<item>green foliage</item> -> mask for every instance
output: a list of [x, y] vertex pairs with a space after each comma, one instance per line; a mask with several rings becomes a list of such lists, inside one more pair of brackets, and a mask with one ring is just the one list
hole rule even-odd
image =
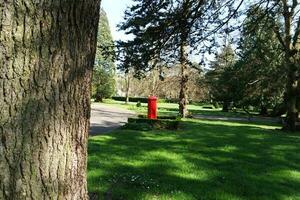
[[105, 11], [101, 8], [100, 14], [100, 18], [98, 28], [97, 45], [97, 49], [95, 63], [96, 66], [100, 66], [104, 68], [108, 71], [113, 71], [115, 70], [114, 61], [115, 54], [114, 49], [115, 47], [110, 28], [107, 16]]
[[136, 105], [138, 107], [142, 107], [142, 105], [140, 101], [138, 101]]
[[218, 102], [214, 101], [213, 104], [214, 108], [218, 109], [220, 106]]
[[274, 19], [266, 17], [264, 11], [257, 7], [253, 7], [249, 9], [242, 33], [242, 37], [239, 44], [239, 51], [240, 49], [239, 60], [235, 67], [238, 75], [234, 78], [239, 82], [238, 89], [239, 103], [245, 106], [252, 105], [263, 108], [270, 107], [274, 107], [283, 101], [283, 95], [285, 87], [282, 83], [286, 82], [285, 70], [282, 66], [283, 55], [280, 49], [281, 45], [277, 39], [273, 29], [278, 23]]
[[96, 102], [104, 100], [102, 99], [104, 98], [108, 98], [112, 96], [114, 94], [115, 90], [115, 82], [114, 75], [110, 73], [108, 73], [105, 69], [101, 68], [95, 68], [93, 73], [92, 86], [92, 95]]
[[[135, 127], [142, 129], [140, 128], [144, 129], [144, 124], [148, 124], [153, 129], [161, 129], [176, 130], [179, 128], [179, 124], [181, 120], [180, 118], [174, 120], [166, 119], [156, 119], [138, 118], [129, 118], [128, 120], [128, 124], [125, 125], [125, 128], [130, 129], [132, 129], [131, 123], [132, 124], [135, 124], [134, 127], [137, 128]], [[137, 129], [133, 129], [134, 130], [136, 130]]]
[[[126, 11], [124, 21], [119, 27], [127, 33], [136, 36], [133, 40], [125, 42], [120, 42], [119, 46], [123, 48], [127, 55], [127, 61], [138, 71], [147, 71], [156, 65], [161, 65], [170, 67], [182, 62], [182, 57], [187, 56], [182, 54], [183, 46], [190, 48], [186, 54], [190, 55], [192, 52], [199, 53], [204, 57], [204, 52], [211, 52], [212, 48], [217, 46], [214, 39], [215, 34], [224, 25], [219, 18], [220, 13], [223, 17], [232, 16], [236, 9], [236, 4], [226, 2], [218, 1], [218, 4], [214, 1], [185, 0], [171, 1], [163, 1], [135, 0], [135, 4]], [[200, 67], [198, 63], [187, 61], [188, 66], [198, 68]], [[130, 65], [121, 65], [121, 68], [127, 67]], [[206, 44], [212, 44], [208, 47]]]
[[[233, 77], [235, 73], [233, 70], [233, 67], [235, 63], [235, 54], [233, 50], [230, 45], [226, 45], [222, 50], [216, 57], [215, 62], [214, 60], [211, 64], [211, 69], [206, 75], [206, 79], [209, 87], [211, 98], [215, 101], [223, 102], [223, 108], [223, 109], [228, 109], [229, 103], [233, 101], [235, 97], [235, 88], [236, 84], [231, 77]], [[224, 108], [224, 106], [228, 106], [226, 107]]]
[[95, 101], [102, 101], [103, 98], [109, 98], [114, 94], [115, 90], [115, 75], [114, 52], [114, 45], [107, 17], [105, 11], [101, 9], [98, 34], [97, 41], [98, 41], [95, 61], [95, 65], [93, 74], [92, 83], [92, 95]]
[[278, 24], [273, 18], [268, 18], [260, 8], [256, 6], [249, 8], [241, 34], [241, 38], [238, 45], [238, 59], [235, 63], [234, 54], [230, 46], [224, 48], [221, 53], [217, 56], [216, 61], [212, 63], [212, 70], [207, 73], [206, 77], [209, 84], [210, 92], [213, 100], [223, 102], [223, 110], [230, 108], [230, 102], [234, 102], [235, 106], [246, 108], [251, 105], [261, 109], [261, 114], [267, 114], [268, 108], [272, 108], [282, 103], [285, 86], [282, 83], [286, 81], [285, 70], [282, 66], [282, 53], [280, 49], [280, 43], [277, 39], [273, 29]]

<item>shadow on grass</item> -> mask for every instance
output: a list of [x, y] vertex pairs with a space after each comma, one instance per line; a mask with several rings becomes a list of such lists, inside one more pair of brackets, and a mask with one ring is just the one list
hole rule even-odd
[[119, 131], [90, 139], [89, 145], [88, 182], [90, 191], [97, 192], [102, 196], [108, 191], [112, 193], [113, 199], [267, 199], [273, 200], [290, 199], [299, 199], [300, 195], [299, 189], [300, 185], [300, 135], [287, 135], [279, 131], [269, 130], [250, 124], [213, 122], [205, 121], [200, 122], [190, 121], [184, 123], [181, 131], [174, 132], [170, 131], [154, 131], [148, 132], [126, 131]]

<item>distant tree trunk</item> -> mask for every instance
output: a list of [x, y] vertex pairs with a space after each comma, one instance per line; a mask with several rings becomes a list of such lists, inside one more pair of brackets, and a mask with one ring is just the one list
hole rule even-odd
[[[281, 36], [279, 30], [277, 30], [277, 36], [279, 40], [283, 45], [285, 56], [285, 67], [287, 71], [286, 95], [287, 113], [286, 123], [283, 129], [290, 131], [296, 131], [296, 122], [298, 119], [298, 115], [299, 111], [297, 107], [297, 101], [299, 88], [299, 84], [297, 78], [299, 70], [297, 64], [295, 64], [295, 60], [294, 55], [295, 57], [298, 50], [297, 46], [293, 45], [293, 41], [297, 45], [299, 36], [297, 37], [292, 37], [292, 20], [295, 10], [290, 8], [288, 1], [282, 1], [283, 5], [284, 29], [284, 37]], [[293, 5], [298, 5], [297, 1], [295, 1]], [[295, 34], [297, 34], [297, 30]]]
[[187, 68], [188, 64], [187, 53], [187, 46], [185, 41], [187, 40], [183, 39], [183, 41], [181, 45], [180, 54], [181, 75], [180, 93], [179, 96], [179, 112], [182, 118], [183, 116], [183, 118], [187, 117], [188, 113], [187, 104], [188, 106], [188, 98], [187, 94], [188, 86], [188, 77]]
[[296, 127], [296, 122], [298, 118], [297, 99], [297, 95], [296, 93], [298, 85], [296, 78], [297, 75], [296, 72], [297, 67], [293, 64], [291, 52], [292, 45], [291, 40], [292, 39], [291, 34], [291, 22], [292, 14], [288, 9], [286, 4], [284, 9], [285, 9], [284, 15], [285, 23], [285, 36], [284, 40], [285, 48], [285, 66], [288, 72], [287, 77], [287, 83], [286, 87], [287, 95], [287, 112], [286, 127], [285, 125], [284, 129], [292, 131], [295, 131]]
[[30, 199], [34, 200], [49, 199], [57, 199], [72, 200], [87, 199], [86, 169], [87, 157], [87, 145], [90, 111], [90, 82], [96, 47], [96, 37], [99, 14], [100, 0], [71, 1], [63, 0], [41, 1], [0, 1], [0, 111], [0, 200], [17, 200]]
[[126, 86], [126, 94], [125, 103], [128, 104], [129, 102], [130, 88], [130, 84], [131, 80], [130, 79], [130, 75], [128, 71], [127, 75]]
[[267, 116], [268, 114], [268, 110], [266, 106], [265, 105], [261, 105], [260, 112], [259, 114], [263, 116]]
[[152, 73], [153, 79], [151, 85], [152, 86], [151, 90], [151, 94], [150, 95], [154, 96], [156, 94], [157, 86], [158, 82], [157, 84], [158, 81], [156, 77], [157, 74], [155, 72], [153, 75]]
[[223, 106], [222, 111], [225, 112], [229, 112], [229, 103], [226, 99], [224, 102], [223, 100]]
[[296, 129], [296, 123], [298, 119], [298, 116], [299, 112], [297, 106], [297, 91], [298, 83], [296, 79], [296, 71], [293, 66], [289, 66], [288, 78], [287, 87], [287, 114], [286, 125], [284, 128], [284, 129], [292, 131], [295, 131]]

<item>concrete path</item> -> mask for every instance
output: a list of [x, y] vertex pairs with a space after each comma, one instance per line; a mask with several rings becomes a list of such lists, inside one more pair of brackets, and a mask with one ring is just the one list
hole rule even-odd
[[109, 132], [117, 128], [118, 128], [126, 123], [128, 118], [131, 117], [135, 116], [135, 113], [131, 111], [111, 106], [104, 105], [99, 103], [93, 103], [91, 107], [91, 118], [90, 123], [91, 121], [89, 132], [90, 136], [98, 135]]

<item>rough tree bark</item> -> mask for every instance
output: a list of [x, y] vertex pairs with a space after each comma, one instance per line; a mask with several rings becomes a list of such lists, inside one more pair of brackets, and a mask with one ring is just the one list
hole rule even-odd
[[125, 104], [128, 104], [129, 102], [130, 87], [131, 80], [130, 77], [130, 72], [127, 73], [126, 84], [126, 91]]
[[188, 88], [188, 82], [189, 78], [188, 74], [187, 69], [189, 65], [188, 58], [188, 54], [187, 50], [188, 44], [188, 37], [190, 30], [187, 26], [189, 24], [187, 20], [188, 18], [190, 6], [190, 1], [188, 0], [184, 0], [182, 7], [182, 18], [179, 22], [181, 28], [180, 31], [180, 39], [181, 39], [179, 56], [180, 56], [179, 60], [181, 68], [181, 81], [180, 85], [179, 104], [179, 113], [183, 118], [187, 117], [188, 113], [187, 104], [188, 106], [188, 94], [187, 96]]
[[45, 199], [87, 199], [86, 174], [87, 144], [90, 110], [90, 78], [95, 55], [96, 39], [100, 2], [99, 0], [72, 1], [66, 0], [38, 1], [30, 1], [24, 0], [14, 1], [0, 0], [0, 141], [0, 200], [34, 199], [38, 200]]
[[[187, 94], [188, 86], [188, 76], [187, 69], [188, 65], [187, 50], [186, 51], [187, 47], [186, 42], [183, 42], [180, 49], [180, 56], [181, 74], [180, 92], [179, 97], [179, 112], [182, 118], [183, 116], [183, 118], [187, 117], [188, 113], [187, 104], [188, 106], [188, 98]], [[184, 40], [182, 41], [187, 41], [185, 40]]]
[[[291, 8], [288, 4], [287, 0], [282, 1], [283, 6], [284, 28], [284, 37], [281, 36], [278, 30], [277, 35], [282, 44], [284, 48], [285, 58], [285, 65], [287, 72], [287, 81], [286, 85], [287, 101], [287, 115], [286, 126], [283, 128], [290, 131], [296, 131], [296, 123], [298, 119], [299, 111], [297, 107], [297, 100], [298, 96], [297, 92], [299, 87], [297, 75], [297, 67], [295, 63], [295, 58], [294, 58], [298, 51], [297, 45], [299, 39], [298, 35], [292, 36], [292, 19], [297, 5], [297, 1], [295, 1]], [[298, 30], [299, 32], [300, 27], [298, 25], [297, 28], [296, 35]]]

